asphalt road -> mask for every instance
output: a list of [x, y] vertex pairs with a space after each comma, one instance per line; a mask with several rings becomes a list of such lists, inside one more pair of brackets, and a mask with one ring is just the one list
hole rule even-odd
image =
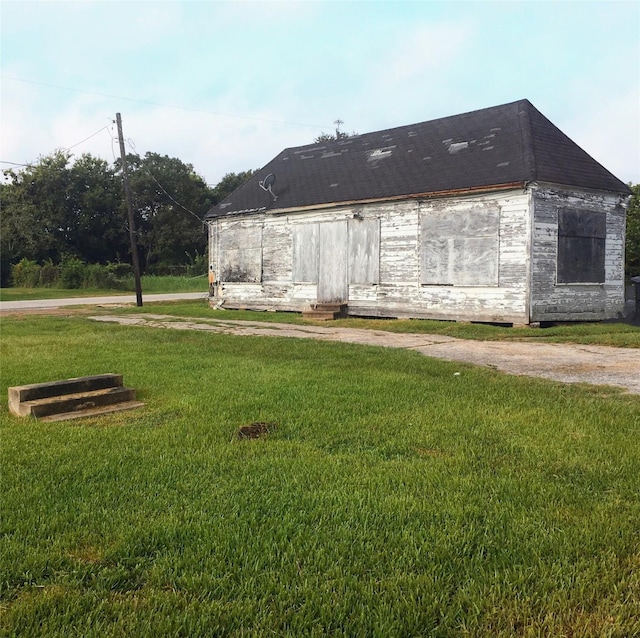
[[[120, 295], [93, 297], [81, 297], [57, 299], [47, 299], [16, 301], [4, 301], [0, 302], [0, 313], [5, 312], [21, 310], [46, 309], [83, 305], [96, 306], [110, 304], [136, 304], [136, 294], [133, 295]], [[150, 294], [142, 294], [142, 303], [156, 301], [170, 301], [174, 300], [206, 298], [209, 294], [206, 292], [192, 292], [188, 293]]]

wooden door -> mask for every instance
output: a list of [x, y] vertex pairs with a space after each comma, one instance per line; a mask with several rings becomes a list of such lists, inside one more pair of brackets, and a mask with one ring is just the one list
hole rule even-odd
[[317, 299], [318, 303], [348, 303], [348, 263], [347, 259], [348, 237], [348, 224], [346, 220], [319, 224], [319, 253]]

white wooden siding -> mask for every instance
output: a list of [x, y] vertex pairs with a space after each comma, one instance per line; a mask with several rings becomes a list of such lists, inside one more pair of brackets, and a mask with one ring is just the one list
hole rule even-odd
[[[531, 321], [562, 321], [599, 320], [617, 317], [624, 309], [624, 254], [625, 210], [622, 199], [618, 195], [591, 192], [575, 189], [562, 189], [546, 185], [533, 185], [533, 228], [531, 266]], [[589, 284], [557, 284], [558, 209], [567, 207], [601, 212], [606, 215], [605, 272], [605, 283]]]
[[[265, 225], [262, 237], [262, 279], [260, 283], [222, 283], [216, 303], [223, 302], [224, 307], [242, 307], [261, 309], [303, 310], [318, 300], [317, 286], [309, 274], [313, 267], [313, 259], [304, 265], [306, 244], [313, 253], [313, 231], [304, 229], [342, 221], [348, 228], [348, 241], [352, 251], [347, 262], [350, 280], [348, 287], [348, 308], [351, 315], [411, 317], [524, 323], [528, 321], [527, 274], [529, 214], [529, 193], [516, 190], [501, 193], [420, 201], [412, 200], [270, 216], [261, 215], [218, 219], [210, 224], [210, 250], [215, 254], [214, 235], [237, 234], [240, 243], [248, 224]], [[492, 285], [420, 285], [420, 220], [432, 215], [435, 219], [446, 220], [448, 213], [472, 214], [472, 211], [494, 211], [498, 219], [496, 273], [491, 276]], [[328, 250], [324, 259], [336, 260], [335, 251]], [[311, 281], [298, 281], [304, 277]]]

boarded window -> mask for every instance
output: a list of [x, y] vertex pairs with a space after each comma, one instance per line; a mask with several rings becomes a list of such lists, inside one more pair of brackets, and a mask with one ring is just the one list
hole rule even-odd
[[368, 220], [354, 220], [349, 222], [349, 283], [358, 284], [379, 284], [380, 227], [379, 219], [370, 219]]
[[221, 269], [220, 278], [222, 282], [237, 283], [260, 283], [262, 278], [262, 226], [252, 226], [244, 227], [240, 225], [234, 225], [229, 228], [222, 228], [219, 233], [220, 265]]
[[604, 213], [570, 208], [566, 208], [558, 210], [558, 246], [557, 283], [604, 283], [605, 275], [606, 218]]
[[499, 210], [482, 208], [468, 211], [441, 211], [425, 213], [421, 216], [420, 232], [421, 236], [421, 265], [420, 283], [426, 285], [494, 286], [498, 284], [499, 214]]
[[293, 281], [297, 283], [318, 283], [318, 224], [304, 224], [294, 226], [292, 231], [293, 239]]

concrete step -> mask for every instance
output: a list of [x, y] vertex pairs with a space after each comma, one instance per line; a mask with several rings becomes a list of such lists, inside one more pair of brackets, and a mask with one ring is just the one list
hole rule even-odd
[[311, 305], [309, 310], [304, 311], [302, 314], [303, 318], [319, 321], [333, 320], [347, 315], [347, 304], [340, 304], [319, 303]]
[[341, 313], [346, 312], [347, 304], [325, 303], [317, 303], [310, 306], [315, 310], [323, 312], [337, 312]]
[[129, 401], [125, 402], [93, 408], [55, 414], [39, 418], [40, 421], [49, 422], [90, 417], [99, 416], [142, 407], [146, 404], [142, 402], [138, 401]]
[[135, 400], [136, 394], [134, 389], [122, 387], [106, 388], [94, 391], [74, 393], [22, 402], [20, 406], [20, 416], [42, 417], [60, 413], [71, 412], [86, 409], [92, 409], [97, 407]]
[[108, 373], [109, 374], [96, 375], [74, 378], [57, 381], [11, 387], [8, 389], [9, 409], [15, 414], [20, 414], [18, 410], [22, 402], [70, 394], [123, 386], [123, 375]]
[[10, 411], [16, 416], [30, 416], [49, 421], [90, 416], [139, 407], [145, 404], [136, 401], [136, 389], [124, 387], [122, 375], [112, 374], [105, 374], [44, 383], [12, 387], [8, 389]]
[[301, 316], [305, 319], [320, 321], [334, 320], [340, 317], [340, 313], [334, 312], [312, 310], [310, 311], [304, 311]]

